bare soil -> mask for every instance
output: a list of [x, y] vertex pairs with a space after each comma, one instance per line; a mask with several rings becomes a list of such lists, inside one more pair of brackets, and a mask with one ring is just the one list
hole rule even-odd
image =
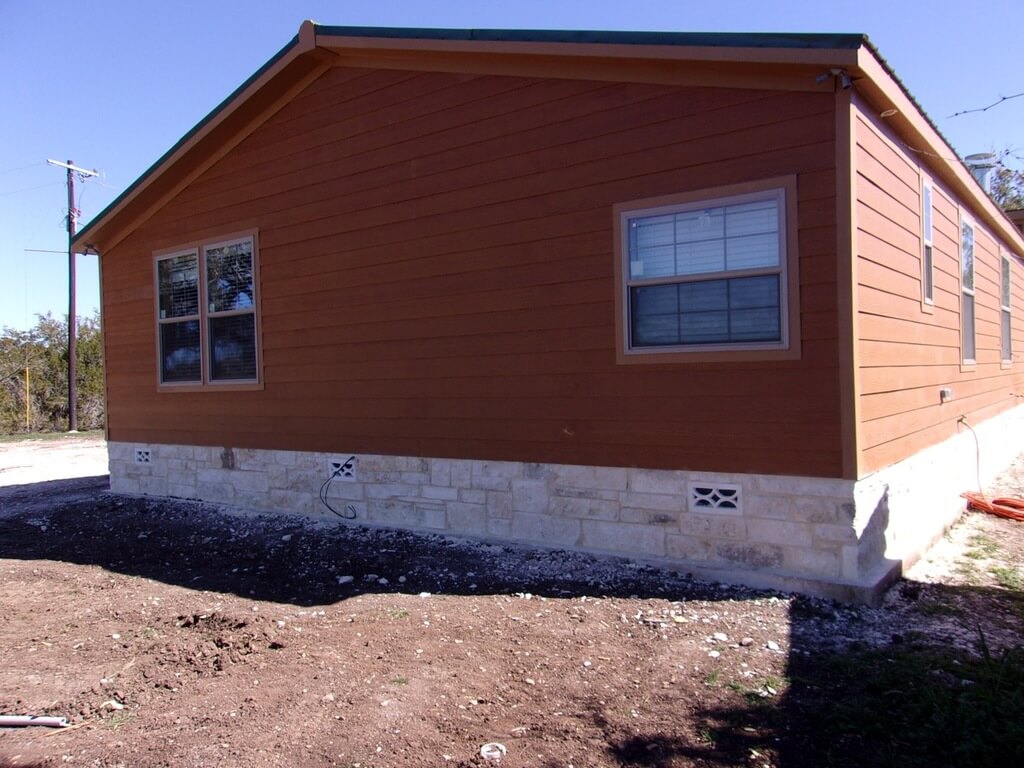
[[[917, 645], [967, 655], [977, 652], [981, 635], [992, 651], [1019, 644], [1024, 610], [1024, 526], [971, 512], [875, 609], [700, 583], [683, 575], [617, 560], [354, 527], [339, 520], [257, 515], [194, 502], [120, 497], [109, 493], [98, 440], [0, 443], [0, 713], [68, 717], [69, 728], [0, 728], [0, 766], [679, 766], [868, 764], [849, 748], [865, 748], [857, 733], [827, 743], [814, 715], [843, 698], [829, 671], [846, 653]], [[1024, 496], [1024, 456], [989, 491]], [[84, 477], [46, 480], [74, 454]]]

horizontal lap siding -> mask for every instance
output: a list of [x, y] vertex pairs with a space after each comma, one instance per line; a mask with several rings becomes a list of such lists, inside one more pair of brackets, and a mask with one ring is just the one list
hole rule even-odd
[[[869, 473], [909, 456], [956, 433], [961, 414], [971, 423], [994, 415], [1018, 402], [1010, 393], [1023, 390], [1019, 363], [1007, 371], [1000, 363], [1000, 335], [998, 301], [999, 247], [983, 226], [976, 226], [976, 289], [977, 365], [969, 369], [961, 365], [960, 209], [958, 201], [937, 181], [933, 181], [933, 262], [934, 306], [922, 302], [921, 173], [929, 175], [917, 159], [872, 118], [859, 112], [855, 124], [857, 299], [861, 473]], [[1013, 266], [1014, 339], [1020, 339], [1024, 326], [1019, 317], [1024, 285], [1019, 259]], [[953, 402], [940, 404], [939, 388], [952, 387]]]
[[[380, 453], [831, 476], [840, 474], [835, 305], [835, 195], [833, 99], [824, 95], [402, 72], [334, 69], [319, 79], [103, 258], [111, 438], [116, 440]], [[616, 365], [611, 205], [619, 202], [791, 174], [798, 176], [803, 359], [778, 363]], [[250, 228], [259, 229], [264, 388], [258, 391], [157, 393], [151, 252]]]

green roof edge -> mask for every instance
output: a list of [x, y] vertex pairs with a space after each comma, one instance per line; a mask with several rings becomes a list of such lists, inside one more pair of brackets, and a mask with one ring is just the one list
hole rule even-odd
[[84, 228], [77, 232], [72, 241], [73, 247], [86, 240], [94, 224], [101, 221], [125, 199], [142, 184], [170, 157], [208, 124], [254, 82], [298, 44], [299, 36], [295, 35], [289, 42], [225, 98], [153, 163], [131, 184], [108, 205], [94, 216]]
[[[432, 40], [638, 45], [812, 49], [855, 49], [869, 40], [864, 34], [794, 33], [746, 33], [565, 30], [473, 29], [332, 26], [314, 24], [315, 33], [319, 36], [354, 37]], [[153, 163], [115, 199], [93, 217], [73, 238], [72, 248], [87, 241], [94, 227], [144, 183], [163, 163], [214, 119], [244, 91], [299, 43], [299, 35], [295, 35], [288, 43], [225, 98]]]
[[495, 42], [516, 42], [683, 46], [816, 49], [857, 49], [867, 38], [862, 34], [838, 33], [739, 33], [715, 32], [627, 31], [564, 30], [546, 29], [467, 29], [339, 26], [315, 25], [316, 33], [324, 36]]

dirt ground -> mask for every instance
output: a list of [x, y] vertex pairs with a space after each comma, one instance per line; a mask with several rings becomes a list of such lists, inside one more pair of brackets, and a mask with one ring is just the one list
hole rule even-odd
[[[875, 609], [700, 583], [680, 575], [616, 560], [353, 527], [340, 521], [249, 514], [193, 502], [118, 497], [109, 493], [100, 440], [0, 443], [0, 713], [66, 716], [70, 728], [0, 728], [0, 766], [576, 766], [754, 766], [855, 764], [822, 759], [848, 747], [822, 744], [809, 716], [843, 697], [820, 666], [856, 649], [884, 649], [914, 643], [970, 654], [977, 652], [980, 626], [990, 650], [1019, 644], [1022, 622], [1024, 525], [971, 513]], [[989, 491], [1024, 496], [1024, 456]]]

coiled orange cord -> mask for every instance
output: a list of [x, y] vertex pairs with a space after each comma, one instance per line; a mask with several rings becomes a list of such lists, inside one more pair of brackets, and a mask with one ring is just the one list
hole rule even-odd
[[1014, 498], [997, 498], [990, 500], [982, 493], [966, 492], [960, 495], [968, 501], [968, 509], [983, 511], [1004, 518], [1024, 522], [1024, 499]]

